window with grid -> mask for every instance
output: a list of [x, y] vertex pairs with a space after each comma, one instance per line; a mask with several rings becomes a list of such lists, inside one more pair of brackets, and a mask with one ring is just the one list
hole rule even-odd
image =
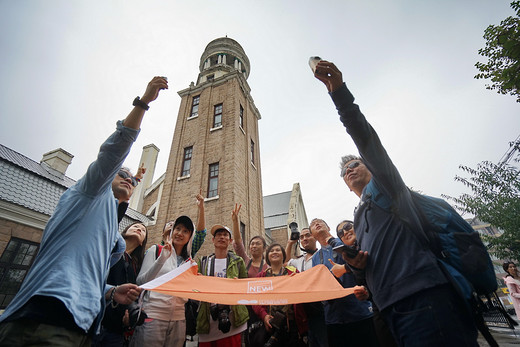
[[255, 162], [255, 151], [254, 149], [255, 145], [253, 140], [251, 138], [251, 163], [254, 164]]
[[198, 111], [200, 96], [195, 96], [194, 98], [193, 96], [192, 107], [190, 117], [190, 118], [198, 116]]
[[184, 148], [184, 153], [182, 166], [181, 177], [187, 176], [190, 174], [191, 164], [192, 154], [193, 150], [193, 146], [192, 146]]
[[244, 128], [244, 122], [243, 113], [244, 109], [243, 109], [242, 105], [240, 105], [239, 118], [239, 123], [240, 127]]
[[220, 104], [214, 106], [214, 117], [213, 128], [219, 127], [222, 126], [222, 104]]
[[208, 187], [208, 198], [214, 197], [218, 196], [218, 185], [219, 167], [219, 163], [214, 163], [209, 165]]
[[0, 259], [0, 308], [5, 308], [11, 301], [19, 289], [33, 261], [38, 249], [38, 243], [16, 238], [11, 238]]

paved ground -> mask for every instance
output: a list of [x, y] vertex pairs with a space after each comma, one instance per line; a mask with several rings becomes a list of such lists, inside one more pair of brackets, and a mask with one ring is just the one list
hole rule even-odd
[[[492, 334], [496, 340], [500, 347], [515, 346], [520, 347], [520, 331], [519, 326], [514, 330], [503, 328], [495, 328], [490, 328]], [[197, 336], [195, 336], [195, 341], [186, 341], [186, 347], [198, 347]], [[481, 347], [489, 346], [485, 339], [479, 334], [478, 342]]]
[[[497, 342], [501, 347], [506, 346], [520, 346], [520, 330], [518, 326], [514, 330], [506, 328], [500, 328], [490, 327], [490, 331]], [[489, 346], [486, 340], [479, 333], [478, 343], [479, 341], [480, 346], [484, 347]]]

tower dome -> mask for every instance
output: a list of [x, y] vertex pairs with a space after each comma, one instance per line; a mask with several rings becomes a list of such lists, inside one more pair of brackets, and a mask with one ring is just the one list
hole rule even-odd
[[206, 47], [201, 57], [199, 66], [200, 76], [210, 74], [217, 71], [228, 73], [237, 70], [243, 73], [244, 78], [247, 79], [250, 72], [250, 65], [249, 60], [243, 49], [239, 43], [232, 39], [227, 37], [222, 37], [211, 41]]

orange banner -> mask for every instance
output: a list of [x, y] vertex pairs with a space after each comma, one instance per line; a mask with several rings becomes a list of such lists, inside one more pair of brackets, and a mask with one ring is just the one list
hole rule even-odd
[[231, 279], [197, 275], [197, 264], [193, 262], [188, 262], [160, 277], [141, 286], [144, 289], [174, 296], [208, 302], [232, 305], [240, 304], [247, 305], [280, 305], [320, 301], [338, 298], [353, 294], [353, 288], [343, 288], [341, 285], [324, 265], [318, 265], [304, 272], [295, 274], [291, 276], [263, 277], [240, 279]]

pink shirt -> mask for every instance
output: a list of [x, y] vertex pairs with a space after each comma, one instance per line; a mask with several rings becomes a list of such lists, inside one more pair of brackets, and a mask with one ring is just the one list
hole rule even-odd
[[[236, 254], [243, 258], [244, 261], [248, 272], [248, 276], [249, 278], [254, 277], [256, 277], [258, 273], [265, 270], [269, 267], [265, 261], [263, 261], [263, 265], [261, 269], [258, 267], [251, 264], [250, 265], [251, 259], [247, 254], [246, 254], [244, 245], [241, 241], [241, 243], [237, 243], [233, 240], [233, 247]], [[248, 265], [250, 267], [247, 269]]]

